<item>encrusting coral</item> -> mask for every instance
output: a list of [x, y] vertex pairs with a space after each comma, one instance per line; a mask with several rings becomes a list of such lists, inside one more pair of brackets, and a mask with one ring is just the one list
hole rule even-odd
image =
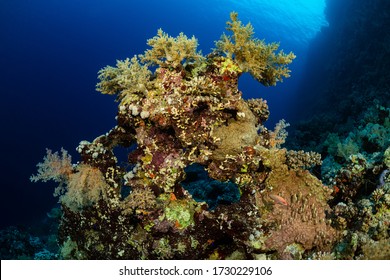
[[[269, 115], [267, 103], [261, 99], [244, 100], [237, 84], [241, 73], [248, 72], [258, 81], [266, 86], [274, 85], [290, 74], [287, 66], [295, 58], [293, 54], [276, 53], [278, 46], [253, 38], [253, 27], [249, 24], [245, 26], [239, 21], [236, 13], [231, 13], [227, 28], [233, 35], [224, 35], [216, 44], [216, 49], [206, 57], [197, 52], [197, 40], [181, 34], [174, 39], [159, 29], [157, 36], [147, 41], [150, 48], [142, 55], [117, 62], [116, 67], [108, 66], [99, 71], [98, 92], [117, 96], [119, 103], [116, 126], [107, 133], [90, 142], [83, 140], [77, 148], [82, 160], [73, 166], [65, 153], [62, 158], [49, 152], [44, 162], [38, 165], [38, 175], [32, 177], [33, 181], [52, 179], [62, 184], [59, 189], [64, 191], [60, 199], [63, 213], [59, 231], [59, 241], [62, 246], [62, 258], [115, 259], [169, 259], [288, 258], [303, 258], [318, 251], [329, 252], [338, 232], [330, 226], [328, 219], [330, 191], [306, 169], [320, 162], [316, 153], [293, 152], [281, 148], [287, 135], [285, 122], [281, 121], [273, 132], [263, 126]], [[119, 163], [114, 153], [114, 147], [130, 148], [126, 164]], [[188, 166], [195, 166], [210, 178], [200, 182]], [[208, 183], [207, 194], [219, 196], [201, 201], [201, 187]], [[67, 169], [55, 167], [64, 160]], [[220, 191], [229, 191], [231, 195], [226, 195]], [[153, 74], [149, 65], [156, 67]]]

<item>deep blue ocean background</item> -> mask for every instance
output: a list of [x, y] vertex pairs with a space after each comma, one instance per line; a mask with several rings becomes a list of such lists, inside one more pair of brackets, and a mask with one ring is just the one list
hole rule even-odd
[[114, 126], [117, 105], [112, 97], [102, 95], [95, 91], [98, 70], [107, 65], [114, 65], [117, 59], [123, 59], [145, 52], [146, 40], [156, 35], [157, 29], [161, 28], [173, 37], [180, 32], [198, 37], [199, 49], [205, 54], [209, 53], [223, 32], [231, 11], [236, 11], [244, 23], [251, 22], [255, 30], [255, 36], [268, 42], [280, 42], [280, 48], [287, 52], [293, 51], [298, 57], [291, 66], [292, 76], [276, 87], [267, 88], [257, 83], [248, 75], [240, 77], [239, 86], [245, 98], [260, 97], [268, 101], [271, 113], [267, 126], [272, 127], [280, 118], [292, 123], [296, 111], [294, 107], [298, 86], [301, 82], [310, 42], [328, 24], [324, 14], [325, 0], [235, 0], [205, 0], [191, 1], [161, 0], [137, 1], [112, 0], [0, 0], [0, 74], [1, 164], [0, 226], [19, 225], [29, 225], [40, 221], [57, 202], [52, 194], [55, 183], [30, 183], [29, 178], [36, 170], [36, 164], [43, 158], [46, 147], [55, 151], [63, 147], [73, 155], [73, 162], [77, 161], [76, 147], [81, 140], [92, 140]]

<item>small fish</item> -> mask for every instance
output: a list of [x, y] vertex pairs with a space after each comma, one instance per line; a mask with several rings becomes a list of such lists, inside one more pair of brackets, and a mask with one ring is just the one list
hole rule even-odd
[[175, 227], [177, 228], [181, 228], [182, 227], [179, 221], [177, 219], [175, 222]]
[[170, 199], [169, 197], [170, 201], [173, 201], [177, 200], [177, 199], [174, 193], [170, 193]]
[[282, 197], [278, 195], [270, 194], [269, 197], [275, 201], [273, 202], [286, 206], [288, 206], [288, 204], [286, 200]]

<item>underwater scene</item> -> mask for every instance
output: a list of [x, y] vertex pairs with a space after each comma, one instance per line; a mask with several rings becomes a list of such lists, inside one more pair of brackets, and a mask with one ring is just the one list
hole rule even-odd
[[93, 259], [181, 260], [390, 260], [390, 28], [390, 0], [200, 0], [196, 1], [54, 0], [4, 0], [0, 2], [1, 67], [0, 83], [2, 98], [0, 105], [2, 134], [0, 259], [23, 260]]

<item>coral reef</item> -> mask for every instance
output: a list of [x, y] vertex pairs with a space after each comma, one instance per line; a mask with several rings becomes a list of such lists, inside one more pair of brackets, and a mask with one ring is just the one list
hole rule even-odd
[[335, 248], [334, 253], [335, 258], [352, 259], [390, 259], [390, 232], [389, 228], [390, 222], [390, 187], [388, 174], [389, 166], [388, 161], [390, 140], [389, 136], [390, 130], [389, 122], [390, 116], [390, 109], [377, 105], [367, 109], [357, 127], [349, 133], [345, 140], [335, 134], [331, 135], [324, 144], [327, 149], [328, 154], [324, 161], [322, 176], [323, 180], [333, 187], [334, 191], [332, 204], [334, 210], [332, 220], [335, 227], [343, 232], [343, 236]]
[[5, 260], [9, 259], [12, 260], [49, 260], [58, 259], [59, 255], [58, 252], [59, 250], [57, 240], [57, 236], [59, 217], [61, 216], [61, 212], [59, 208], [54, 208], [47, 214], [46, 218], [41, 221], [38, 226], [31, 226], [27, 227], [23, 226], [10, 226], [4, 229], [0, 230], [0, 259]]
[[329, 134], [325, 141], [319, 146], [322, 153], [325, 157], [322, 173], [322, 178], [326, 183], [331, 184], [335, 174], [345, 165], [351, 165], [350, 169], [355, 174], [363, 173], [367, 169], [373, 170], [376, 175], [386, 159], [386, 154], [385, 150], [390, 146], [390, 109], [377, 104], [365, 110], [361, 118], [343, 140], [343, 136], [336, 133]]
[[302, 94], [299, 100], [305, 100], [298, 108], [304, 107], [307, 119], [293, 126], [285, 146], [297, 150], [311, 150], [321, 154], [323, 161], [321, 169], [316, 173], [323, 183], [333, 189], [332, 198], [328, 203], [332, 210], [329, 217], [332, 226], [341, 233], [331, 253], [315, 253], [310, 257], [322, 259], [390, 259], [389, 226], [390, 220], [389, 197], [389, 159], [390, 131], [389, 74], [388, 67], [389, 59], [386, 55], [390, 33], [380, 28], [390, 22], [386, 12], [389, 8], [390, 1], [374, 1], [371, 5], [362, 0], [347, 0], [342, 2], [335, 0], [328, 0], [326, 13], [329, 23], [329, 27], [324, 27], [312, 44], [304, 82], [298, 91]]
[[[344, 180], [342, 184], [336, 184], [337, 189], [341, 189], [335, 199], [334, 214], [335, 215], [332, 219], [336, 228], [343, 232], [343, 236], [336, 246], [333, 254], [335, 258], [350, 259], [390, 259], [390, 233], [389, 229], [390, 221], [390, 180], [386, 177], [384, 185], [379, 186], [373, 190], [362, 190], [361, 184], [367, 179], [360, 177], [354, 177], [348, 181]], [[345, 194], [348, 190], [354, 188], [358, 189], [352, 191], [352, 194], [347, 199]], [[335, 177], [339, 180], [342, 175]], [[360, 194], [365, 191], [365, 196]]]
[[[328, 204], [332, 190], [326, 187], [306, 169], [321, 163], [318, 154], [290, 151], [281, 147], [287, 136], [285, 120], [280, 121], [273, 131], [263, 127], [269, 115], [267, 103], [261, 99], [244, 100], [237, 84], [241, 73], [248, 72], [258, 81], [266, 86], [274, 85], [289, 75], [288, 65], [296, 56], [277, 51], [278, 44], [267, 44], [253, 37], [253, 29], [250, 24], [244, 25], [239, 21], [236, 13], [231, 13], [227, 28], [231, 35], [223, 35], [216, 45], [216, 50], [204, 57], [197, 50], [197, 41], [182, 34], [174, 38], [159, 30], [157, 36], [147, 41], [150, 48], [142, 55], [117, 62], [116, 67], [107, 66], [99, 72], [98, 90], [104, 94], [116, 95], [119, 102], [116, 126], [91, 142], [83, 140], [77, 148], [82, 159], [72, 166], [69, 155], [64, 151], [61, 156], [48, 150], [43, 163], [38, 164], [38, 174], [32, 177], [32, 181], [52, 179], [60, 184], [56, 192], [60, 197], [62, 213], [58, 237], [61, 245], [60, 256], [66, 259], [224, 259], [243, 258], [248, 259], [271, 258], [296, 259], [305, 258], [316, 253], [330, 253], [340, 233], [332, 227], [330, 219], [332, 212]], [[129, 152], [125, 163], [118, 162], [114, 152], [114, 147], [125, 147]]]
[[[390, 108], [376, 104], [368, 108], [347, 134], [339, 133], [330, 133], [324, 142], [317, 145], [317, 151], [321, 152], [323, 159], [320, 176], [324, 183], [333, 189], [332, 198], [329, 204], [332, 210], [330, 218], [333, 227], [342, 233], [331, 254], [323, 255], [314, 254], [312, 258], [353, 259], [390, 259], [389, 231], [390, 217], [389, 201], [390, 197], [389, 181], [390, 129], [389, 123], [390, 117]], [[312, 125], [318, 125], [315, 121]]]

